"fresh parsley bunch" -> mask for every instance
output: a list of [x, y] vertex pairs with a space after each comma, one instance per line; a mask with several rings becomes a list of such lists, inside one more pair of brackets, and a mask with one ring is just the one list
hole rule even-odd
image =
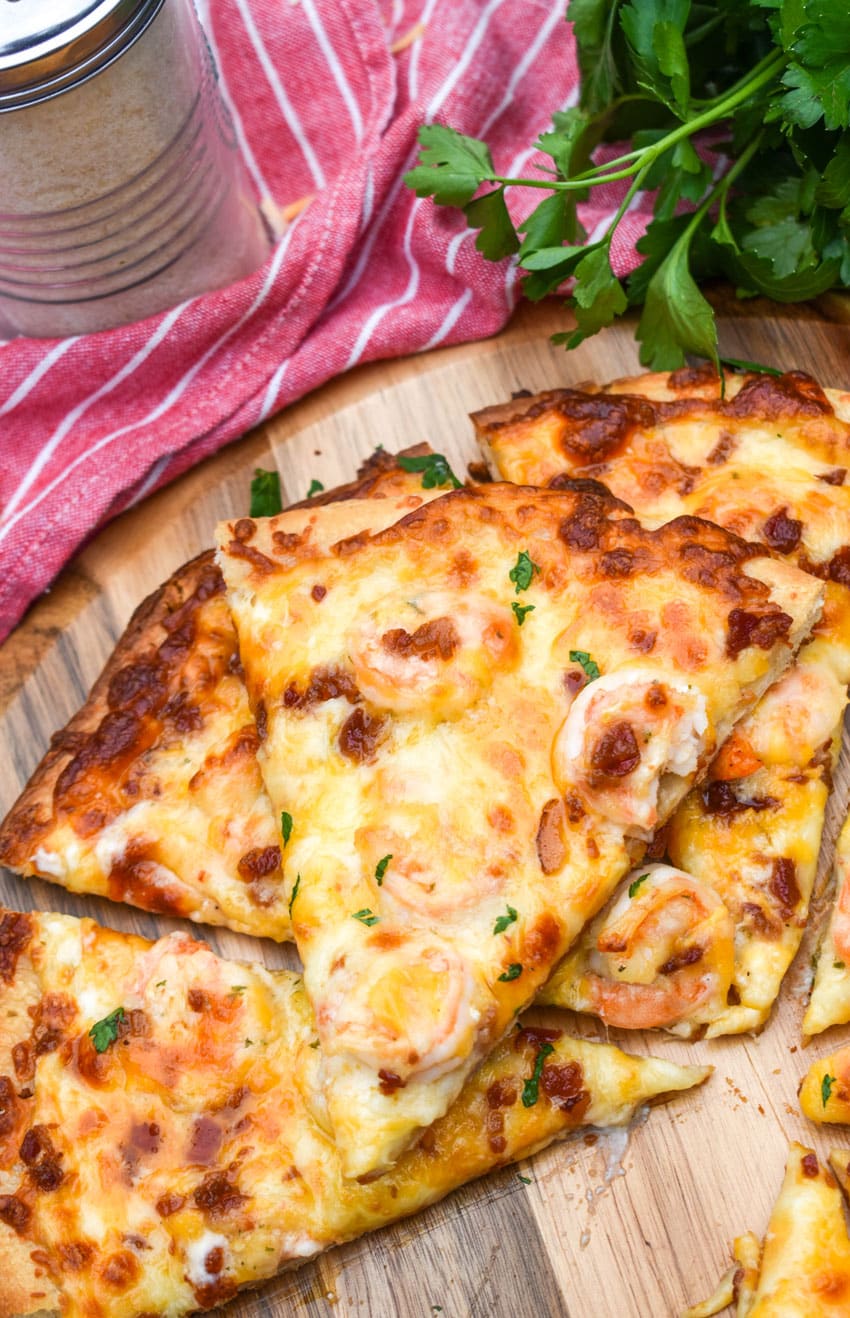
[[[580, 105], [555, 115], [553, 127], [534, 144], [552, 161], [540, 177], [512, 178], [496, 175], [488, 146], [437, 123], [420, 129], [421, 161], [405, 178], [417, 194], [463, 210], [484, 256], [495, 261], [517, 252], [525, 294], [534, 301], [554, 291], [568, 276], [576, 279], [570, 305], [578, 327], [554, 338], [572, 348], [636, 304], [644, 307], [637, 332], [644, 366], [665, 370], [679, 367], [688, 353], [719, 361], [714, 314], [697, 283], [714, 275], [733, 280], [741, 297], [761, 294], [792, 303], [850, 283], [850, 4], [845, 0], [629, 0], [570, 0], [566, 16], [575, 29], [581, 75]], [[643, 262], [624, 282], [615, 277], [610, 264], [611, 239], [630, 202], [640, 190], [656, 191], [653, 219], [637, 248]], [[593, 187], [616, 180], [630, 181], [605, 235], [587, 247], [576, 208]], [[506, 188], [535, 188], [547, 193], [525, 221], [515, 228], [505, 203]], [[601, 142], [626, 140], [629, 149], [604, 165], [593, 164], [593, 152]], [[722, 168], [713, 170], [695, 149], [694, 138], [709, 131]]]

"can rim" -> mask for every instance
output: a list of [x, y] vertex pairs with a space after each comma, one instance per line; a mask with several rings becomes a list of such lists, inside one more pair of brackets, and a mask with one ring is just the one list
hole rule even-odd
[[29, 46], [18, 47], [5, 55], [0, 52], [0, 113], [24, 108], [50, 99], [83, 83], [102, 71], [118, 58], [141, 36], [163, 7], [165, 0], [103, 0], [79, 19]]

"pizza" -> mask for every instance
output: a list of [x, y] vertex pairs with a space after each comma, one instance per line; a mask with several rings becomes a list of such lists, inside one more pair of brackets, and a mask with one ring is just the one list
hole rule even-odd
[[[841, 1190], [830, 1169], [821, 1163], [814, 1151], [794, 1142], [790, 1147], [783, 1186], [775, 1204], [763, 1243], [751, 1231], [734, 1241], [734, 1263], [710, 1299], [687, 1310], [682, 1318], [708, 1318], [735, 1302], [737, 1318], [837, 1318], [850, 1312], [850, 1249]], [[846, 1169], [847, 1153], [843, 1153], [843, 1164]]]
[[833, 1025], [847, 1023], [850, 1019], [850, 816], [847, 817], [837, 842], [835, 857], [834, 904], [818, 954], [812, 993], [803, 1021], [803, 1033], [809, 1036], [819, 1033]]
[[262, 522], [243, 519], [219, 527], [220, 559], [261, 744], [257, 755], [273, 806], [293, 819], [284, 867], [295, 936], [317, 1022], [328, 1111], [347, 1176], [365, 1176], [390, 1165], [421, 1129], [446, 1112], [466, 1077], [536, 993], [588, 918], [595, 914], [755, 700], [787, 664], [819, 613], [821, 584], [716, 527], [689, 517], [649, 531], [602, 487], [581, 482], [568, 490], [542, 491], [499, 485], [450, 492], [380, 532], [345, 537], [335, 507], [324, 508], [306, 536], [287, 514]]
[[[474, 414], [476, 433], [495, 475], [504, 479], [552, 484], [575, 478], [600, 478], [651, 526], [681, 514], [706, 516], [786, 557], [828, 582], [824, 617], [796, 665], [750, 715], [710, 771], [708, 784], [691, 794], [673, 819], [666, 845], [671, 863], [718, 892], [736, 924], [735, 966], [727, 1004], [707, 1025], [708, 1036], [749, 1030], [764, 1024], [801, 940], [815, 876], [827, 798], [840, 743], [850, 665], [850, 492], [845, 480], [850, 457], [850, 394], [825, 391], [803, 374], [726, 376], [723, 399], [718, 378], [707, 368], [619, 380], [605, 388], [589, 385], [521, 397]], [[676, 1028], [691, 1033], [699, 1024], [685, 1016]]]
[[[0, 828], [0, 862], [24, 877], [44, 877], [73, 891], [107, 897], [145, 909], [285, 941], [292, 936], [281, 874], [282, 824], [265, 791], [256, 759], [258, 736], [249, 705], [222, 577], [210, 550], [183, 566], [137, 609], [83, 708], [59, 734]], [[379, 450], [360, 471], [357, 481], [311, 500], [297, 516], [310, 520], [317, 507], [331, 501], [370, 498], [373, 508], [392, 521], [436, 494], [422, 488], [422, 476], [400, 469], [394, 457]], [[404, 452], [421, 456], [425, 445]]]
[[299, 975], [221, 959], [188, 935], [175, 932], [153, 943], [63, 915], [0, 913], [0, 1113], [0, 1317], [60, 1310], [65, 1318], [117, 1318], [145, 1314], [182, 1315], [208, 1309], [335, 1244], [411, 1214], [479, 1175], [529, 1154], [583, 1126], [625, 1125], [642, 1102], [703, 1082], [711, 1068], [679, 1066], [659, 1059], [630, 1057], [614, 1047], [568, 1038], [557, 1014], [523, 1018], [464, 1087], [452, 1111], [423, 1135], [392, 1172], [363, 1184], [344, 1179], [320, 1088], [316, 1028]]

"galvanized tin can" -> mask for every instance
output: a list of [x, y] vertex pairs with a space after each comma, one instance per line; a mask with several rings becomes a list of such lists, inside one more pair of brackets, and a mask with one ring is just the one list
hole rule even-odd
[[144, 317], [202, 291], [228, 284], [258, 268], [269, 251], [270, 240], [249, 189], [230, 122], [219, 94], [213, 62], [191, 0], [0, 0], [0, 335], [56, 336], [89, 332]]

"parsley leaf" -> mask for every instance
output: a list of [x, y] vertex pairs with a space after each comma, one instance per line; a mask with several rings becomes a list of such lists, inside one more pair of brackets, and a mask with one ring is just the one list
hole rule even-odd
[[736, 371], [743, 372], [749, 372], [766, 374], [778, 377], [782, 375], [782, 371], [777, 368], [754, 362], [726, 357], [720, 357], [720, 362], [721, 366], [730, 368]]
[[631, 883], [628, 889], [628, 895], [630, 899], [635, 897], [644, 882], [650, 877], [648, 873], [645, 873]]
[[397, 456], [397, 462], [402, 470], [412, 473], [422, 472], [422, 487], [426, 489], [439, 488], [447, 484], [457, 489], [462, 488], [462, 482], [457, 479], [444, 455], [435, 453], [421, 456]]
[[518, 1174], [518, 1178], [523, 1184], [528, 1185], [532, 1184], [532, 1178], [527, 1177], [521, 1174]]
[[383, 880], [388, 866], [393, 857], [391, 852], [380, 860], [376, 866], [375, 873], [376, 882], [379, 887], [382, 886]]
[[512, 963], [505, 972], [498, 976], [498, 982], [511, 982], [520, 977], [523, 971], [523, 967], [521, 963]]
[[514, 585], [516, 594], [528, 589], [531, 585], [534, 574], [542, 572], [540, 566], [533, 562], [526, 551], [519, 551], [515, 566], [509, 571], [509, 578]]
[[469, 202], [464, 208], [464, 213], [471, 228], [480, 230], [474, 246], [489, 260], [497, 261], [516, 252], [520, 246], [520, 241], [508, 212], [505, 200], [504, 187], [500, 186]]
[[822, 1105], [825, 1109], [831, 1095], [833, 1085], [836, 1083], [836, 1077], [826, 1074], [822, 1077], [821, 1088]]
[[314, 478], [311, 481], [306, 497], [307, 499], [311, 499], [317, 494], [323, 492], [325, 488], [322, 482]]
[[465, 207], [482, 183], [495, 178], [493, 164], [489, 149], [484, 143], [456, 132], [452, 129], [439, 124], [429, 124], [419, 129], [419, 141], [422, 148], [419, 164], [404, 176], [404, 182], [421, 197], [431, 195], [439, 203]]
[[528, 613], [534, 610], [536, 606], [531, 604], [527, 605], [521, 605], [515, 601], [510, 604], [516, 618], [518, 625], [522, 626]]
[[506, 909], [506, 914], [498, 917], [494, 925], [493, 934], [498, 935], [504, 932], [512, 924], [519, 918], [516, 910], [512, 906], [508, 905]]
[[256, 468], [250, 489], [250, 517], [263, 517], [274, 516], [282, 511], [282, 502], [280, 484], [280, 477], [278, 472]]
[[521, 1097], [523, 1106], [527, 1108], [534, 1106], [538, 1102], [539, 1092], [539, 1083], [547, 1057], [555, 1051], [551, 1043], [544, 1043], [538, 1052], [531, 1077], [525, 1081]]
[[99, 1054], [103, 1054], [118, 1037], [120, 1024], [125, 1020], [125, 1011], [123, 1007], [118, 1007], [106, 1017], [94, 1024], [88, 1032], [93, 1041], [95, 1051]]
[[569, 651], [569, 658], [571, 662], [579, 664], [582, 668], [587, 676], [589, 682], [596, 680], [600, 677], [600, 669], [588, 652], [574, 650]]
[[281, 831], [285, 847], [288, 843], [291, 836], [293, 825], [293, 816], [289, 813], [285, 811], [281, 813]]
[[368, 927], [370, 927], [379, 922], [380, 917], [373, 914], [370, 908], [364, 908], [353, 914], [353, 918], [359, 921]]
[[301, 881], [301, 876], [298, 872], [290, 897], [288, 905], [288, 912], [291, 918], [294, 902], [299, 892]]

